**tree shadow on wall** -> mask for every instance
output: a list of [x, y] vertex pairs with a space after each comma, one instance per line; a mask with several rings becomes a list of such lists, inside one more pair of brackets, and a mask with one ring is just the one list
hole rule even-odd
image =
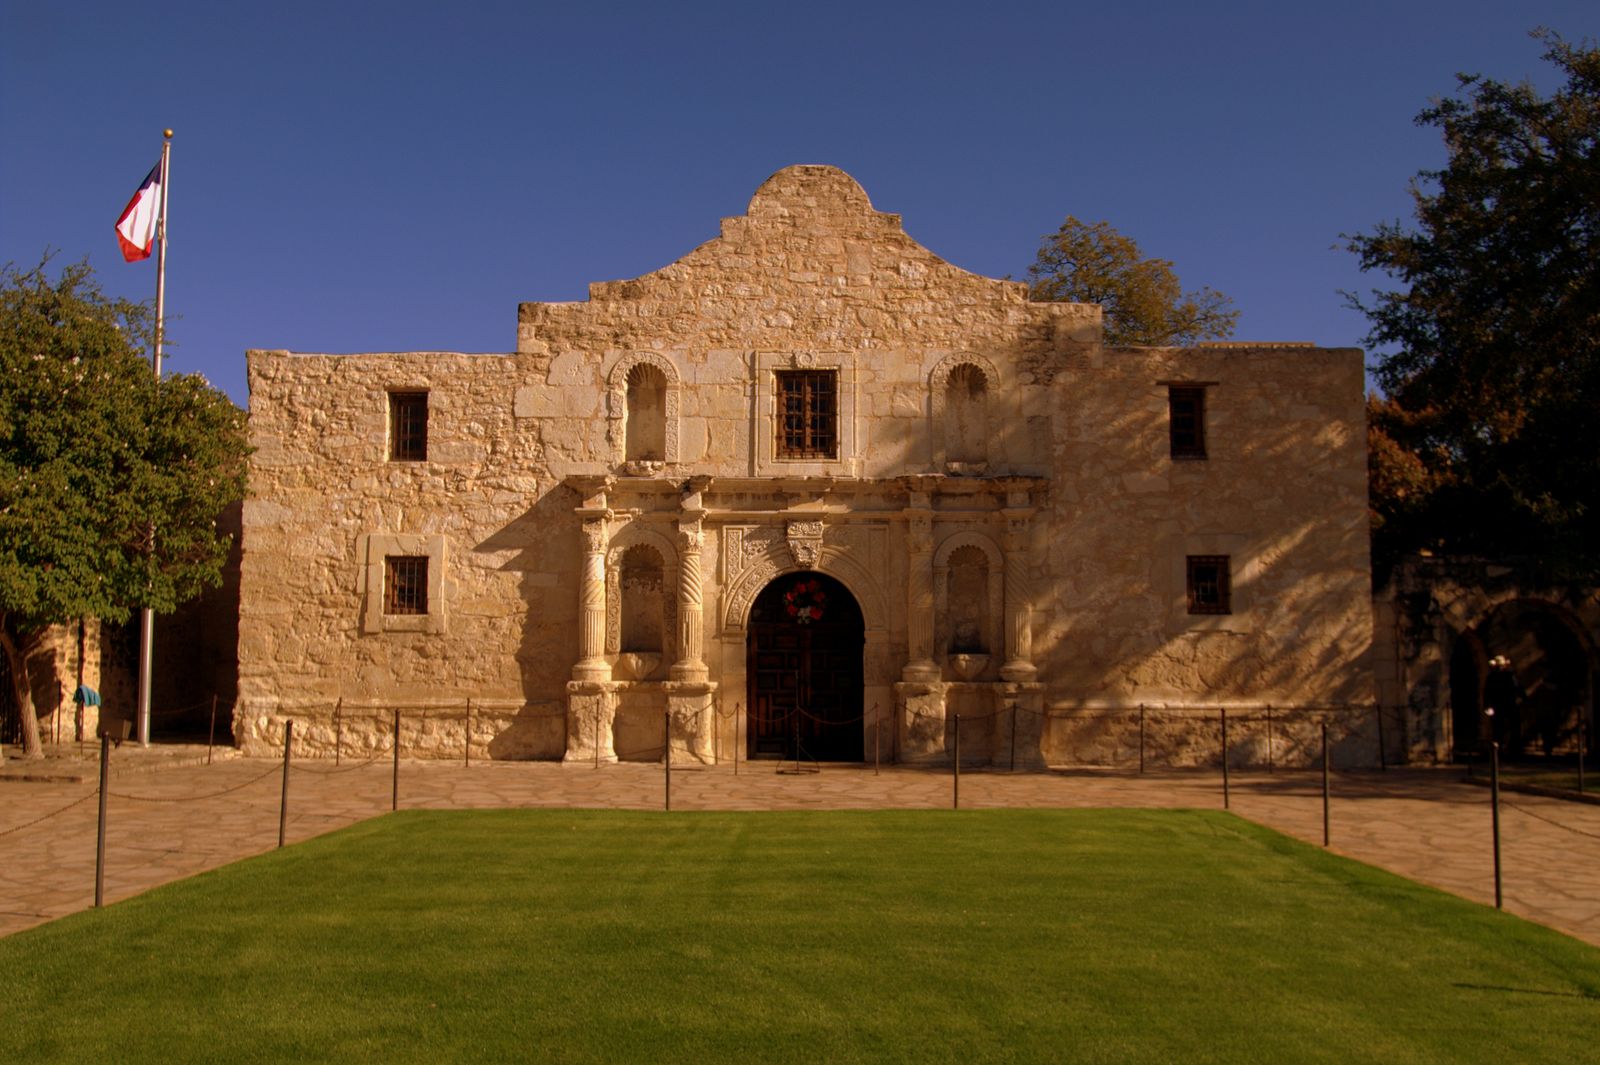
[[582, 502], [576, 491], [558, 484], [538, 498], [533, 506], [472, 548], [476, 554], [507, 556], [495, 569], [520, 574], [517, 586], [524, 610], [516, 655], [524, 704], [510, 715], [491, 722], [487, 748], [492, 759], [560, 759], [566, 748], [566, 684], [578, 653], [578, 588], [582, 562], [581, 527], [574, 509]]

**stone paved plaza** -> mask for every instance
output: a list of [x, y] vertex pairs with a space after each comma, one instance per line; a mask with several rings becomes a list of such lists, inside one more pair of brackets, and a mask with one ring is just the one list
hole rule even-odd
[[[276, 760], [230, 757], [204, 765], [204, 751], [117, 751], [108, 807], [106, 898], [109, 902], [270, 849], [277, 844], [282, 764]], [[1331, 818], [1334, 851], [1485, 904], [1493, 901], [1489, 792], [1459, 780], [1459, 771], [1406, 769], [1335, 774]], [[60, 760], [32, 773], [55, 780], [18, 780], [25, 767], [10, 762], [0, 793], [0, 935], [92, 906], [96, 813], [94, 761]], [[1600, 806], [1508, 793], [1502, 811], [1505, 908], [1600, 946]], [[773, 761], [676, 770], [671, 781], [673, 811], [915, 808], [948, 809], [953, 798], [949, 770], [828, 764], [815, 773], [782, 773]], [[455, 764], [401, 761], [400, 808], [558, 807], [660, 809], [665, 779], [660, 765], [624, 764], [601, 767], [534, 762]], [[1133, 773], [1057, 770], [1031, 773], [963, 772], [960, 783], [961, 807], [1221, 807], [1221, 777], [1205, 772]], [[393, 767], [388, 760], [335, 767], [325, 760], [298, 764], [291, 774], [287, 839], [292, 843], [381, 814], [390, 809]], [[1233, 773], [1232, 812], [1309, 842], [1321, 842], [1320, 777], [1312, 772]], [[36, 818], [75, 802], [67, 811], [31, 825]]]

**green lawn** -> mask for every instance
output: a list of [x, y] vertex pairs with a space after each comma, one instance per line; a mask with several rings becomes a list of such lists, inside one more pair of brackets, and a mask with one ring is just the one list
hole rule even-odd
[[716, 814], [555, 811], [415, 812], [395, 814], [0, 940], [0, 1061], [691, 1061], [1563, 1062], [1593, 1060], [1600, 1023], [1600, 949], [1327, 853], [1216, 811], [1024, 811]]

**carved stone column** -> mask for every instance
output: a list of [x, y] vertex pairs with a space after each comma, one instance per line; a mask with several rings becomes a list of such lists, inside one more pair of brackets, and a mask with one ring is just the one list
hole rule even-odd
[[583, 538], [583, 562], [580, 585], [579, 635], [579, 660], [573, 668], [573, 680], [583, 682], [602, 682], [610, 679], [610, 667], [605, 658], [606, 606], [606, 576], [605, 553], [609, 538], [608, 511], [595, 515], [586, 508], [579, 511], [585, 518], [582, 528]]
[[923, 683], [938, 681], [940, 668], [933, 659], [934, 607], [932, 560], [932, 513], [927, 492], [912, 492], [907, 510], [907, 641], [908, 659], [901, 678], [906, 682]]
[[617, 761], [614, 746], [615, 696], [610, 683], [611, 669], [606, 657], [606, 552], [610, 537], [611, 512], [607, 507], [604, 486], [596, 484], [593, 493], [576, 512], [582, 521], [582, 563], [579, 592], [578, 661], [573, 665], [572, 680], [568, 685], [567, 738], [564, 761], [609, 763]]
[[678, 526], [677, 659], [669, 669], [669, 681], [664, 685], [671, 724], [670, 734], [675, 749], [706, 765], [715, 760], [715, 685], [708, 681], [708, 668], [704, 658], [704, 595], [702, 583], [702, 552], [704, 544], [702, 493], [709, 484], [709, 478], [693, 478], [682, 500]]
[[704, 682], [708, 673], [703, 651], [704, 635], [704, 605], [701, 572], [701, 560], [704, 537], [700, 516], [696, 515], [679, 521], [678, 540], [679, 551], [678, 614], [678, 660], [671, 666], [670, 676], [673, 681]]
[[1032, 605], [1029, 587], [1028, 535], [1034, 510], [1029, 504], [1029, 492], [1023, 489], [1008, 491], [1007, 506], [1002, 513], [1006, 522], [1005, 543], [1005, 578], [1004, 585], [1006, 624], [1006, 660], [1001, 669], [1002, 679], [1012, 682], [1032, 682], [1038, 673], [1032, 659]]

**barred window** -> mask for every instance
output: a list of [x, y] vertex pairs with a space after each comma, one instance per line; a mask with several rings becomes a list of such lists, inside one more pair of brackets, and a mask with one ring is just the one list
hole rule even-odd
[[779, 418], [776, 453], [778, 458], [797, 459], [833, 459], [837, 456], [838, 432], [837, 371], [776, 371]]
[[1175, 459], [1203, 459], [1207, 457], [1205, 434], [1205, 388], [1193, 386], [1169, 386], [1169, 412], [1170, 456]]
[[1230, 557], [1225, 555], [1204, 555], [1200, 556], [1187, 556], [1187, 599], [1188, 613], [1206, 615], [1231, 613], [1231, 594]]
[[428, 393], [424, 391], [389, 393], [389, 457], [391, 461], [424, 461], [427, 457]]
[[385, 560], [384, 614], [389, 615], [426, 615], [428, 611], [428, 566], [429, 560], [427, 556], [403, 556], [389, 555]]

